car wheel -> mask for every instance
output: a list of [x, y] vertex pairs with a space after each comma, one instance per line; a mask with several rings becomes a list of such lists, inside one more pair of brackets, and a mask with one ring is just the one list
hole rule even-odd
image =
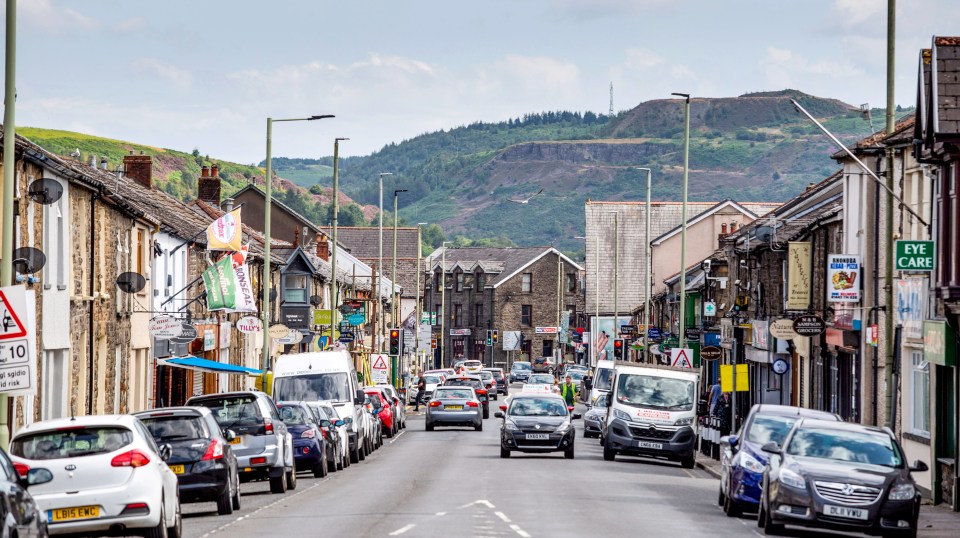
[[314, 466], [312, 470], [314, 478], [322, 478], [327, 476], [328, 470], [328, 464], [325, 462], [321, 462]]
[[725, 513], [728, 517], [740, 517], [742, 514], [742, 509], [738, 502], [732, 499], [730, 495], [725, 495], [721, 493], [723, 500], [723, 509]]
[[617, 451], [604, 446], [603, 449], [603, 459], [606, 461], [614, 461], [617, 453]]
[[269, 480], [271, 493], [278, 494], [284, 494], [287, 490], [287, 486], [286, 473], [281, 471], [278, 476], [272, 477], [271, 476]]
[[241, 499], [239, 477], [235, 484], [235, 488], [234, 493], [232, 499], [232, 506], [234, 510], [241, 510]]
[[227, 485], [222, 493], [218, 497], [216, 501], [217, 505], [217, 511], [219, 515], [229, 515], [233, 513], [233, 508], [229, 485]]
[[480, 422], [474, 426], [475, 431], [482, 431], [483, 429], [483, 423], [482, 421]]
[[287, 486], [288, 490], [295, 490], [297, 485], [297, 479], [296, 468], [297, 467], [293, 466], [290, 471], [287, 471]]
[[160, 508], [159, 521], [156, 527], [152, 527], [146, 530], [143, 534], [144, 538], [166, 538], [167, 534], [167, 530], [165, 516], [165, 507], [164, 509], [165, 500], [161, 499]]
[[392, 427], [386, 431], [386, 437], [388, 438], [392, 438], [394, 435], [394, 431]]
[[718, 506], [723, 507], [724, 505], [725, 500], [725, 496], [723, 491], [722, 486], [718, 489]]
[[489, 417], [489, 408], [484, 406], [482, 414], [483, 419], [488, 419]]
[[695, 454], [692, 454], [691, 456], [683, 458], [680, 461], [681, 467], [686, 469], [690, 469], [694, 468], [695, 464]]
[[360, 450], [359, 445], [359, 439], [357, 444], [354, 448], [349, 451], [349, 460], [351, 464], [358, 463], [360, 459], [359, 454]]
[[500, 452], [500, 457], [503, 458], [509, 458], [511, 453], [510, 454], [510, 450], [505, 449], [501, 447]]
[[567, 459], [574, 459], [574, 447], [572, 444], [568, 449], [564, 450], [564, 458]]
[[182, 538], [182, 517], [179, 499], [178, 499], [176, 512], [174, 525], [168, 528], [166, 534], [167, 538]]
[[771, 516], [768, 503], [767, 508], [762, 510], [762, 519], [764, 534], [767, 535], [781, 535], [784, 530], [784, 525], [774, 523]]
[[426, 432], [427, 431], [434, 431], [434, 425], [431, 423], [427, 422], [425, 425]]

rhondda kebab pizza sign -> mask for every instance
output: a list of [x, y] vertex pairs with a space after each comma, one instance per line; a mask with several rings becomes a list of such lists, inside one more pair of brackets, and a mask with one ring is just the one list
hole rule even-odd
[[827, 301], [832, 302], [859, 302], [861, 298], [861, 269], [859, 256], [852, 255], [836, 254], [828, 257], [827, 284]]

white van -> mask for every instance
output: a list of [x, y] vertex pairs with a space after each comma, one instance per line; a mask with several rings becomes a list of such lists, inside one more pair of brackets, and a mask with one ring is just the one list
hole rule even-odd
[[322, 352], [301, 353], [279, 356], [274, 366], [273, 389], [272, 394], [275, 401], [304, 401], [310, 403], [329, 401], [334, 407], [340, 418], [349, 424], [349, 446], [351, 463], [357, 463], [360, 459], [360, 446], [358, 439], [365, 395], [359, 386], [353, 359], [347, 351], [324, 351]]
[[599, 360], [594, 370], [592, 378], [592, 384], [587, 404], [591, 406], [597, 396], [608, 393], [612, 386], [614, 375], [615, 362], [610, 360]]
[[691, 468], [695, 465], [697, 431], [697, 390], [698, 372], [688, 369], [648, 366], [621, 366], [617, 365], [612, 389], [607, 396], [607, 419], [604, 429], [604, 441], [603, 456], [605, 461], [614, 461], [616, 454], [661, 457], [680, 462], [683, 467]]

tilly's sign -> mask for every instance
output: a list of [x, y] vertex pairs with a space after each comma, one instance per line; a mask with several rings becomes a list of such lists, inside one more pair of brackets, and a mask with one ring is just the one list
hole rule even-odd
[[934, 241], [928, 240], [899, 240], [895, 242], [895, 269], [906, 271], [932, 271], [934, 267]]

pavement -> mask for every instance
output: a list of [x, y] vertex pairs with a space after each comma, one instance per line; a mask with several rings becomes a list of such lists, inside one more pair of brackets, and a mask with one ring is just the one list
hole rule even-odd
[[[921, 507], [918, 525], [918, 536], [934, 538], [955, 538], [960, 537], [960, 512], [955, 512], [948, 506], [943, 504], [937, 505], [930, 504], [925, 498]], [[720, 462], [698, 453], [696, 467], [708, 473], [719, 481], [720, 475]]]

